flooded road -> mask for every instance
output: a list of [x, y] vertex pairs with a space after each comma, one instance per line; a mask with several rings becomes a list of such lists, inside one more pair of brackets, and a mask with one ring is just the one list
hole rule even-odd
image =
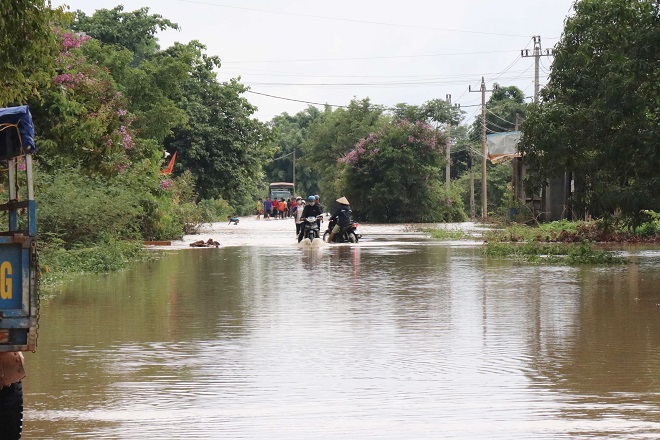
[[[121, 273], [89, 277], [69, 283], [51, 298], [42, 300], [38, 351], [27, 355], [25, 439], [79, 438], [92, 439], [515, 439], [660, 438], [660, 250], [634, 250], [635, 264], [618, 267], [580, 267], [536, 266], [483, 258], [478, 243], [433, 241], [402, 226], [359, 226], [364, 238], [359, 244], [300, 247], [295, 241], [293, 222], [241, 220], [238, 226], [222, 224], [178, 244], [160, 260], [137, 265]], [[211, 237], [222, 243], [219, 248], [193, 249], [187, 243]]]

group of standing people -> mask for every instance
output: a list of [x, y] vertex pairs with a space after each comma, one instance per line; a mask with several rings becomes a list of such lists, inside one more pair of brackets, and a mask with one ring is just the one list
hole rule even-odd
[[272, 218], [277, 219], [285, 219], [293, 216], [297, 205], [297, 201], [289, 199], [285, 201], [283, 197], [279, 199], [275, 198], [271, 199], [268, 197], [264, 200], [260, 197], [257, 202], [257, 220], [260, 220], [262, 215], [264, 219], [268, 219]]

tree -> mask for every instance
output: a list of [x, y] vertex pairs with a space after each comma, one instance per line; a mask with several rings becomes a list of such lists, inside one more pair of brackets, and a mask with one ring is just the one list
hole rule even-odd
[[221, 84], [217, 81], [213, 68], [219, 64], [219, 59], [203, 54], [204, 45], [194, 41], [186, 45], [176, 44], [167, 50], [167, 55], [173, 58], [186, 57], [190, 58], [191, 74], [180, 84], [185, 98], [178, 104], [185, 113], [188, 121], [186, 125], [175, 128], [172, 135], [167, 137], [165, 144], [167, 150], [172, 153], [176, 151], [178, 164], [174, 169], [177, 174], [186, 169], [192, 173], [196, 180], [198, 192], [201, 198], [222, 198], [233, 202], [235, 206], [242, 203], [246, 198], [258, 193], [258, 188], [263, 178], [262, 165], [274, 153], [270, 142], [271, 129], [251, 116], [257, 109], [241, 96], [247, 89], [235, 79]]
[[76, 11], [76, 19], [73, 24], [74, 29], [94, 38], [91, 43], [84, 46], [83, 50], [86, 56], [97, 61], [108, 69], [122, 91], [129, 99], [129, 110], [134, 116], [134, 127], [140, 138], [152, 141], [160, 146], [175, 127], [184, 126], [187, 122], [187, 115], [178, 103], [186, 99], [182, 85], [192, 73], [197, 54], [195, 49], [184, 51], [180, 50], [160, 51], [156, 36], [157, 32], [170, 28], [178, 30], [178, 25], [156, 14], [149, 14], [149, 8], [142, 8], [129, 12], [123, 12], [123, 6], [118, 6], [110, 10], [104, 9], [97, 10], [92, 16], [87, 16], [81, 11]]
[[274, 130], [275, 143], [279, 148], [276, 154], [280, 158], [272, 161], [264, 167], [268, 181], [272, 182], [279, 181], [293, 181], [293, 155], [294, 149], [296, 156], [296, 191], [297, 195], [315, 194], [319, 192], [317, 177], [309, 165], [305, 165], [303, 148], [301, 147], [308, 137], [310, 125], [323, 114], [315, 106], [308, 106], [308, 108], [291, 116], [286, 112], [273, 118], [271, 124]]
[[[516, 116], [517, 114], [521, 123], [527, 115], [528, 104], [524, 102], [524, 92], [515, 86], [503, 87], [496, 85], [490, 97], [486, 103], [486, 124], [487, 134], [514, 131], [516, 122]], [[482, 125], [481, 116], [473, 121], [470, 138], [476, 141], [480, 140]]]
[[455, 221], [464, 219], [460, 199], [448, 202], [441, 182], [442, 168], [445, 163], [445, 135], [420, 121], [413, 123], [406, 120], [396, 120], [385, 125], [378, 131], [370, 134], [356, 143], [352, 149], [338, 161], [346, 165], [344, 179], [344, 191], [357, 215], [372, 221], [399, 222], [411, 222]]
[[37, 156], [46, 171], [61, 167], [79, 168], [87, 174], [115, 175], [130, 166], [131, 161], [150, 156], [151, 152], [143, 150], [143, 145], [136, 142], [134, 132], [131, 126], [133, 117], [127, 110], [128, 103], [126, 98], [118, 89], [111, 75], [83, 54], [81, 47], [87, 43], [90, 37], [63, 30], [59, 32], [60, 42], [60, 52], [55, 61], [58, 74], [51, 79], [51, 86], [41, 91], [41, 103], [32, 102], [32, 110], [38, 131], [40, 149]]
[[44, 85], [50, 82], [55, 73], [54, 68], [55, 58], [59, 52], [57, 34], [53, 32], [52, 25], [66, 19], [62, 8], [51, 9], [50, 1], [38, 0], [0, 0], [0, 51], [2, 58], [0, 65], [0, 107], [24, 103], [30, 98], [39, 96], [39, 89]]
[[302, 145], [304, 154], [303, 165], [308, 166], [316, 173], [320, 192], [324, 199], [334, 200], [341, 191], [338, 182], [342, 167], [338, 160], [346, 154], [358, 140], [367, 136], [370, 132], [374, 131], [387, 120], [383, 115], [384, 111], [383, 107], [371, 105], [370, 99], [366, 98], [362, 100], [352, 100], [346, 108], [340, 108], [333, 111], [330, 107], [326, 107], [325, 112], [310, 125], [308, 137]]
[[168, 29], [168, 28], [178, 30], [180, 26], [167, 19], [163, 19], [161, 15], [155, 14], [149, 14], [149, 7], [144, 7], [131, 12], [123, 12], [124, 7], [120, 5], [112, 9], [99, 9], [90, 17], [80, 10], [76, 11], [76, 20], [73, 25], [73, 29], [80, 32], [84, 32], [105, 44], [126, 48], [135, 55], [135, 66], [144, 58], [158, 52], [159, 48], [157, 43], [156, 32]]
[[540, 104], [532, 107], [528, 118], [523, 125], [523, 134], [520, 146], [530, 173], [529, 185], [540, 185], [546, 177], [567, 171], [575, 173], [575, 191], [571, 200], [578, 206], [588, 210], [592, 215], [608, 217], [618, 212], [634, 226], [642, 220], [644, 209], [660, 210], [660, 67], [656, 49], [660, 43], [660, 28], [658, 2], [650, 0], [581, 0], [574, 4], [575, 14], [566, 21], [563, 35], [556, 48], [548, 86], [542, 91]]

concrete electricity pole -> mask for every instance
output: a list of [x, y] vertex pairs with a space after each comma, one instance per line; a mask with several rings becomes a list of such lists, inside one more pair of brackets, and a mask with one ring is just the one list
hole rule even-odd
[[[498, 89], [496, 84], [492, 90], [487, 90], [485, 85], [484, 76], [482, 79], [480, 89], [482, 96], [481, 141], [482, 145], [482, 155], [481, 159], [482, 169], [482, 207], [482, 221], [487, 220], [487, 177], [486, 170], [487, 148], [486, 125], [486, 100], [485, 98], [486, 92], [491, 92]], [[469, 92], [478, 92], [471, 90], [471, 86], [469, 86]]]
[[552, 49], [546, 49], [544, 54], [542, 53], [541, 42], [541, 36], [533, 36], [534, 46], [532, 54], [529, 53], [529, 49], [525, 49], [521, 50], [521, 57], [526, 58], [533, 57], [535, 61], [534, 93], [534, 103], [538, 103], [539, 91], [539, 72], [540, 56], [553, 56]]
[[294, 186], [294, 192], [293, 196], [295, 196], [296, 173], [296, 155], [295, 146], [293, 151], [292, 166], [292, 182]]
[[450, 161], [451, 139], [451, 127], [452, 123], [451, 104], [451, 94], [446, 94], [446, 100], [448, 104], [449, 112], [449, 120], [447, 126], [447, 130], [446, 134], [447, 138], [446, 143], [446, 185], [448, 193], [448, 201], [450, 197], [449, 193], [450, 183]]

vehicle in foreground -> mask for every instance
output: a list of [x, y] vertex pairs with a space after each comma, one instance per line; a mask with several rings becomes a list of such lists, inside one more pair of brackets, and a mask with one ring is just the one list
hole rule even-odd
[[0, 212], [6, 222], [6, 228], [0, 228], [0, 437], [4, 439], [18, 439], [22, 435], [23, 395], [22, 380], [25, 376], [23, 351], [36, 351], [39, 297], [38, 292], [39, 271], [36, 244], [36, 214], [32, 170], [32, 154], [36, 149], [34, 142], [34, 130], [30, 113], [27, 106], [0, 109], [0, 160], [5, 171], [2, 180], [7, 198], [0, 206]]
[[[357, 232], [358, 223], [352, 222], [347, 226], [341, 228], [339, 232], [334, 236], [333, 243], [357, 243], [362, 236]], [[324, 233], [323, 238], [323, 242], [328, 242], [328, 239], [334, 226], [334, 221], [330, 221], [328, 227]]]

